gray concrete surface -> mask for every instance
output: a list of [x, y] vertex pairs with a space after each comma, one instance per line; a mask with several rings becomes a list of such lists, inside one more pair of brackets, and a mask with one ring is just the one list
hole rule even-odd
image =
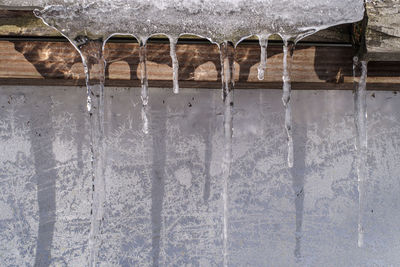
[[[235, 91], [233, 154], [234, 158], [232, 174], [229, 181], [229, 220], [228, 237], [230, 266], [398, 266], [400, 262], [400, 182], [400, 96], [391, 92], [368, 92], [368, 132], [369, 142], [366, 208], [362, 213], [365, 223], [365, 248], [357, 248], [358, 198], [354, 156], [353, 96], [351, 91], [293, 91], [293, 111], [295, 158], [293, 170], [287, 168], [283, 109], [280, 90], [249, 90]], [[150, 89], [150, 135], [141, 132], [140, 92], [138, 88], [106, 88], [106, 208], [100, 236], [99, 266], [222, 266], [222, 182], [220, 169], [223, 147], [222, 130], [223, 110], [219, 90], [183, 89], [177, 97], [170, 89]], [[89, 123], [85, 108], [85, 88], [71, 87], [34, 87], [0, 86], [0, 266], [87, 266], [91, 187], [89, 147]]]

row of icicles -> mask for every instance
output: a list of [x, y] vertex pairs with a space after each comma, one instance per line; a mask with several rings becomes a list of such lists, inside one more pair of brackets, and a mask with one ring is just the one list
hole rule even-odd
[[[81, 54], [85, 71], [87, 87], [87, 105], [91, 120], [92, 179], [93, 183], [92, 197], [91, 224], [89, 240], [89, 262], [91, 266], [95, 266], [99, 244], [98, 240], [101, 223], [104, 217], [105, 193], [104, 160], [104, 77], [105, 61], [103, 57], [103, 43], [97, 45], [94, 51], [90, 49], [85, 50], [85, 46], [93, 42], [87, 40], [82, 44], [78, 46], [75, 39], [75, 46]], [[233, 114], [234, 65], [235, 47], [230, 43], [224, 42], [219, 45], [221, 65], [222, 95], [224, 106], [224, 137], [225, 141], [224, 154], [222, 161], [223, 187], [222, 197], [223, 201], [223, 260], [224, 266], [228, 266], [228, 180], [230, 175], [232, 158]], [[357, 154], [356, 161], [358, 182], [359, 202], [358, 245], [363, 247], [363, 231], [362, 210], [364, 190], [363, 186], [366, 175], [365, 161], [366, 147], [366, 117], [365, 90], [367, 69], [366, 62], [359, 63], [355, 57], [353, 69], [355, 77], [357, 70], [361, 64], [362, 72], [360, 80], [356, 83], [355, 102], [356, 146]], [[289, 53], [292, 57], [295, 43], [290, 43], [288, 39], [283, 39], [283, 94], [282, 99], [285, 111], [285, 128], [287, 136], [287, 144], [288, 148], [287, 161], [289, 168], [293, 168], [293, 149], [292, 128], [290, 68], [288, 60]], [[146, 58], [146, 42], [140, 42], [139, 54], [140, 62], [141, 97], [142, 105], [141, 115], [143, 124], [142, 130], [147, 135], [149, 131], [147, 106], [149, 99]], [[178, 72], [179, 66], [176, 51], [177, 38], [169, 37], [170, 45], [170, 54], [172, 62], [173, 78], [173, 93], [179, 93]], [[267, 63], [267, 55], [268, 35], [259, 35], [259, 41], [261, 52], [258, 70], [258, 79], [263, 81]], [[90, 75], [92, 65], [90, 57], [96, 58], [97, 64], [101, 64], [103, 72], [98, 85], [93, 85]], [[97, 101], [95, 104], [92, 96], [96, 96]]]
[[[290, 97], [291, 93], [290, 74], [287, 58], [290, 45], [294, 49], [289, 42], [289, 38], [284, 38], [283, 55], [283, 95], [282, 99], [285, 110], [285, 128], [287, 133], [288, 145], [288, 152], [287, 161], [290, 168], [293, 166], [293, 149], [291, 119]], [[147, 58], [146, 41], [140, 41], [139, 54], [139, 60], [141, 86], [142, 116], [143, 125], [142, 129], [145, 134], [149, 132], [148, 127], [147, 108], [149, 97], [147, 71]], [[227, 58], [229, 51], [228, 47], [232, 44], [225, 42], [218, 45], [220, 50], [221, 64], [221, 78], [223, 87], [222, 97], [225, 103], [225, 86], [231, 82], [231, 91], [234, 86], [234, 82], [233, 78], [234, 70], [233, 68], [234, 54], [232, 60], [232, 65], [225, 66], [224, 62]], [[176, 45], [179, 39], [175, 37], [168, 37], [170, 44], [170, 55], [172, 63], [173, 85], [173, 92], [178, 95], [179, 91], [179, 78], [178, 73], [179, 69], [179, 65], [176, 53]], [[258, 80], [264, 80], [264, 76], [267, 65], [267, 48], [269, 35], [256, 35], [259, 39], [260, 49], [260, 63], [258, 67]], [[89, 112], [91, 112], [92, 98], [92, 91], [88, 83], [87, 97], [87, 108]], [[86, 79], [89, 84], [90, 78], [89, 74], [90, 70], [90, 66], [84, 62]], [[70, 40], [81, 54], [83, 60], [89, 56], [82, 53], [81, 46], [75, 45], [76, 39], [74, 43]], [[226, 75], [224, 77], [224, 69], [229, 68], [232, 75], [232, 77]], [[97, 51], [99, 55], [103, 52]], [[226, 53], [222, 51], [226, 49]], [[85, 39], [86, 43], [89, 40]]]

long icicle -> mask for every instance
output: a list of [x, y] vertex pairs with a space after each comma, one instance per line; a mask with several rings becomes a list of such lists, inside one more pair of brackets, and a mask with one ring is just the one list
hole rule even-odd
[[[365, 180], [367, 176], [366, 162], [367, 158], [367, 119], [366, 96], [367, 63], [366, 61], [359, 62], [357, 57], [354, 57], [353, 62], [353, 71], [355, 91], [354, 96], [354, 117], [356, 132], [356, 166], [358, 185], [358, 193], [359, 197], [358, 210], [358, 247], [364, 247], [364, 222], [362, 213], [366, 209], [364, 208], [365, 188]], [[358, 77], [359, 69], [361, 66], [361, 73], [358, 83], [355, 78]]]
[[173, 92], [176, 94], [180, 93], [179, 92], [179, 81], [178, 83], [179, 76], [178, 78], [179, 65], [176, 53], [176, 46], [178, 39], [179, 38], [173, 37], [169, 37], [170, 45], [170, 54], [172, 62], [173, 78]]
[[260, 63], [258, 67], [258, 79], [260, 80], [264, 80], [265, 71], [267, 66], [267, 52], [268, 40], [269, 36], [267, 35], [259, 35], [258, 38], [259, 38], [260, 50]]
[[[89, 236], [89, 266], [96, 266], [99, 243], [99, 232], [104, 215], [105, 193], [105, 185], [104, 168], [105, 164], [104, 153], [104, 91], [105, 69], [105, 61], [103, 57], [101, 41], [87, 41], [83, 45], [79, 46], [81, 56], [84, 67], [88, 96], [87, 94], [87, 106], [90, 117], [90, 143], [92, 174], [92, 192], [91, 215], [91, 222]], [[97, 75], [92, 79], [91, 72], [97, 69]]]
[[141, 114], [143, 126], [142, 127], [142, 131], [147, 135], [149, 131], [148, 127], [148, 123], [147, 108], [149, 96], [148, 91], [148, 86], [147, 65], [147, 52], [146, 43], [142, 41], [140, 43], [139, 53], [139, 57], [140, 61], [139, 63], [141, 72], [140, 78], [141, 80], [141, 93], [142, 107]]
[[289, 68], [288, 63], [288, 41], [284, 39], [283, 54], [283, 77], [282, 75], [283, 83], [283, 93], [282, 100], [285, 110], [285, 127], [287, 134], [287, 139], [288, 151], [287, 160], [289, 168], [293, 168], [293, 148], [292, 127], [292, 123], [291, 102], [290, 104], [291, 96], [291, 85]]
[[224, 153], [222, 165], [223, 185], [223, 194], [222, 192], [223, 200], [223, 265], [228, 267], [228, 182], [231, 170], [232, 152], [233, 121], [234, 85], [234, 61], [235, 51], [231, 52], [232, 48], [229, 47], [232, 45], [225, 41], [220, 47], [221, 69], [222, 91], [222, 97], [224, 105]]

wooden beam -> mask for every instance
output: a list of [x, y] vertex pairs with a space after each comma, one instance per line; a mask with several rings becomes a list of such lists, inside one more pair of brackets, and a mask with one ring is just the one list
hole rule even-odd
[[[53, 85], [84, 85], [84, 77], [83, 68], [80, 57], [76, 50], [67, 42], [33, 41], [0, 41], [0, 84]], [[300, 89], [349, 90], [353, 88], [352, 67], [353, 49], [347, 46], [319, 46], [299, 45], [294, 52], [291, 70], [293, 89]], [[179, 75], [181, 87], [220, 88], [220, 60], [217, 46], [209, 44], [181, 44], [177, 44], [177, 56], [180, 64]], [[282, 77], [282, 45], [271, 43], [268, 48], [268, 65], [264, 81], [259, 81], [257, 77], [257, 68], [259, 61], [259, 47], [257, 43], [248, 43], [238, 46], [236, 53], [235, 68], [236, 88], [280, 88]], [[105, 50], [105, 57], [107, 61], [106, 78], [106, 86], [139, 86], [138, 67], [139, 60], [137, 43], [107, 43]], [[148, 43], [148, 72], [150, 86], [161, 87], [172, 87], [172, 70], [168, 44], [160, 43]], [[400, 69], [397, 62], [369, 62], [369, 89], [384, 90], [399, 90], [400, 80]]]

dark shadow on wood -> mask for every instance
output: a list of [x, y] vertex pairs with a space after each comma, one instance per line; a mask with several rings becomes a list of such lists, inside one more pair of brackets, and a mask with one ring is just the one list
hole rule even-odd
[[314, 69], [319, 78], [327, 83], [336, 84], [340, 84], [344, 82], [344, 76], [352, 77], [353, 51], [352, 47], [320, 47], [316, 46], [315, 49], [315, 56]]
[[[348, 46], [311, 46], [303, 44], [296, 47], [292, 69], [292, 75], [293, 89], [342, 90], [352, 90], [352, 65], [353, 49]], [[71, 69], [75, 63], [81, 63], [80, 56], [70, 43], [62, 42], [37, 42], [13, 41], [16, 50], [22, 54], [45, 79], [35, 79], [1, 78], [0, 83], [5, 84], [29, 85], [29, 81], [36, 85], [84, 85], [83, 69], [77, 68]], [[177, 44], [177, 55], [179, 63], [179, 73], [180, 87], [221, 88], [219, 51], [218, 46], [204, 43], [196, 44], [186, 44], [182, 42]], [[274, 89], [281, 88], [281, 63], [282, 45], [274, 43], [268, 46], [267, 56], [269, 64], [264, 81], [258, 81], [256, 73], [260, 58], [260, 49], [256, 43], [238, 44], [236, 55], [236, 62], [239, 66], [239, 75], [236, 84], [236, 88], [245, 88]], [[105, 57], [107, 62], [106, 75], [106, 86], [139, 86], [138, 72], [139, 56], [137, 43], [111, 43], [106, 44]], [[157, 63], [156, 67], [149, 67], [149, 85], [156, 87], [172, 87], [172, 70], [157, 67], [164, 65], [171, 67], [171, 59], [169, 53], [169, 44], [150, 42], [148, 46], [148, 64]], [[368, 76], [380, 78], [375, 82], [374, 90], [399, 90], [399, 83], [396, 79], [400, 78], [400, 62], [370, 62]], [[110, 79], [110, 64], [121, 61], [126, 62], [129, 67], [129, 77], [125, 79]], [[205, 68], [205, 77], [195, 81], [195, 72], [197, 68], [206, 63], [212, 63]], [[122, 72], [126, 73], [126, 69], [120, 67], [113, 70], [117, 76]], [[217, 77], [209, 74], [216, 71]]]
[[75, 74], [71, 71], [71, 67], [76, 63], [82, 62], [80, 56], [73, 46], [69, 44], [58, 42], [21, 42], [15, 41], [14, 44], [15, 49], [23, 55], [35, 68], [43, 77], [55, 79], [73, 79]]

